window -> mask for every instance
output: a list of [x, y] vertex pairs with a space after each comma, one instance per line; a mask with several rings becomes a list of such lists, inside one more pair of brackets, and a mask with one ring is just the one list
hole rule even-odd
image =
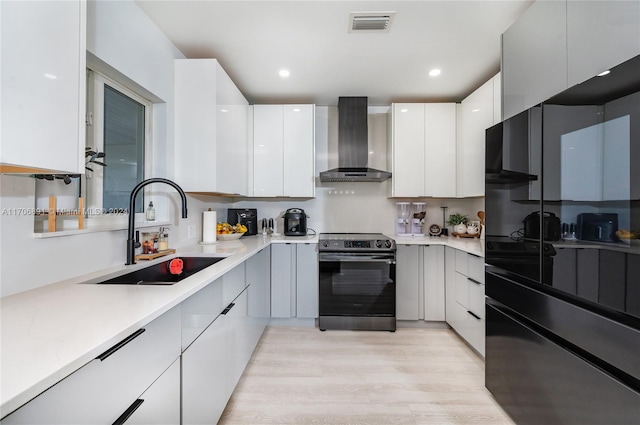
[[[87, 209], [90, 215], [120, 212], [129, 208], [129, 195], [134, 186], [145, 178], [146, 164], [145, 159], [149, 154], [151, 119], [151, 102], [119, 84], [96, 72], [88, 70], [87, 113], [87, 146], [91, 151], [104, 153], [104, 158], [99, 159], [107, 166], [93, 163], [86, 164], [92, 170], [86, 170], [84, 189], [84, 195], [87, 200]], [[143, 212], [144, 198], [141, 193], [136, 200], [135, 213]]]

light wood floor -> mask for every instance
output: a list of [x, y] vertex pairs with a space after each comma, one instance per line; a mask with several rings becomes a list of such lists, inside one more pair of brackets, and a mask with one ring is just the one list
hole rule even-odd
[[386, 425], [405, 424], [416, 425], [483, 424], [500, 425], [513, 424], [484, 387], [484, 362], [449, 329], [400, 328], [395, 332], [320, 331], [313, 328], [270, 327], [265, 332], [219, 423], [225, 425], [248, 424], [305, 424]]

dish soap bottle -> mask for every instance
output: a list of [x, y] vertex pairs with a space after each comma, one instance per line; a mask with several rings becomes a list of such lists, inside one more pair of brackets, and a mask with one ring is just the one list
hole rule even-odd
[[155, 221], [155, 209], [152, 202], [150, 202], [148, 207], [146, 211], [146, 220], [149, 221]]

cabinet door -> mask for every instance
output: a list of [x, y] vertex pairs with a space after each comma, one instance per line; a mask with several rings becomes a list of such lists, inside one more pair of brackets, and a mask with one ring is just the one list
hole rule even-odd
[[502, 55], [503, 119], [509, 118], [543, 101], [567, 88], [567, 50], [566, 1], [539, 1], [533, 3], [502, 36]]
[[216, 320], [182, 354], [182, 424], [189, 425], [216, 424], [221, 415], [230, 395], [227, 384], [227, 376], [229, 372], [228, 351], [228, 344], [230, 335], [223, 316]]
[[174, 90], [175, 94], [175, 126], [174, 130], [176, 146], [180, 146], [175, 151], [176, 182], [186, 191], [206, 191], [216, 187], [217, 181], [216, 167], [211, 166], [217, 162], [216, 137], [216, 122], [218, 115], [215, 101], [216, 97], [216, 75], [218, 71], [218, 62], [214, 59], [179, 59], [174, 62], [175, 72]]
[[86, 89], [85, 83], [86, 1], [42, 1], [38, 2], [4, 1], [0, 5], [0, 32], [1, 93], [0, 138], [2, 144], [0, 163], [70, 173], [84, 173], [85, 126], [84, 121]]
[[553, 277], [552, 275], [553, 286], [563, 291], [573, 294], [577, 294], [577, 282], [576, 278], [577, 264], [577, 249], [573, 248], [556, 248], [556, 254], [553, 260]]
[[425, 129], [425, 120], [424, 104], [413, 103], [409, 104], [392, 104], [392, 119], [392, 196], [408, 196], [425, 196], [425, 143], [424, 139]]
[[457, 197], [484, 196], [484, 184], [485, 130], [494, 124], [494, 82], [492, 78], [462, 101], [460, 109], [462, 122], [460, 128], [462, 133], [458, 135], [457, 171], [458, 185]]
[[568, 86], [571, 87], [631, 58], [640, 54], [640, 1], [567, 1], [567, 16]]
[[228, 353], [228, 372], [226, 378], [228, 394], [231, 394], [242, 374], [242, 373], [250, 358], [254, 348], [251, 327], [247, 312], [247, 289], [235, 298], [224, 318], [228, 331], [229, 339], [227, 343]]
[[283, 196], [283, 169], [284, 163], [283, 138], [284, 134], [283, 119], [283, 105], [254, 105], [253, 110], [253, 179], [254, 197], [266, 197]]
[[126, 425], [151, 425], [155, 424], [172, 425], [180, 425], [180, 361], [178, 358], [134, 403], [139, 404], [138, 408], [129, 417], [126, 421]]
[[494, 111], [493, 116], [493, 124], [496, 124], [502, 121], [502, 86], [501, 73], [497, 73], [493, 78], [493, 107]]
[[315, 126], [315, 105], [283, 105], [283, 116], [284, 120], [283, 129], [284, 168], [278, 169], [283, 172], [284, 196], [299, 197], [313, 197], [315, 188], [315, 146], [314, 142]]
[[300, 318], [318, 318], [319, 289], [319, 281], [318, 244], [296, 244], [296, 259], [297, 263], [296, 272], [296, 283], [297, 287], [296, 294], [296, 316]]
[[252, 328], [254, 345], [258, 342], [268, 322], [270, 316], [271, 298], [271, 274], [270, 255], [271, 251], [270, 247], [267, 247], [246, 261], [246, 280], [249, 285], [248, 290], [248, 315], [252, 324]]
[[425, 174], [425, 187], [423, 195], [435, 197], [456, 197], [456, 191], [456, 113], [456, 103], [430, 103], [424, 105], [425, 116], [424, 120], [425, 131], [424, 142], [425, 156], [420, 167], [412, 170], [415, 179], [419, 174], [415, 171], [422, 168]]
[[457, 320], [456, 309], [457, 303], [455, 297], [456, 275], [456, 249], [449, 247], [445, 247], [445, 319], [453, 328]]
[[431, 321], [445, 321], [445, 246], [423, 246], [423, 260], [424, 302], [424, 320]]
[[213, 282], [190, 297], [181, 304], [182, 344], [183, 351], [215, 320], [223, 309], [222, 290], [223, 286], [222, 281], [225, 277], [222, 277]]
[[271, 247], [271, 317], [275, 317], [286, 318], [295, 316], [296, 309], [295, 302], [295, 286], [293, 284], [296, 274], [295, 268], [296, 260], [296, 253], [295, 246], [288, 244], [273, 244]]
[[404, 245], [398, 244], [396, 247], [396, 318], [399, 320], [419, 320], [420, 278], [419, 271], [420, 265], [419, 250], [420, 246], [416, 245]]

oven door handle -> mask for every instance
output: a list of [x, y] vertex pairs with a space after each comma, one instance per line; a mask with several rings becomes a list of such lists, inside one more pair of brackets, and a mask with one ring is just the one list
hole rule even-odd
[[319, 261], [323, 262], [383, 262], [389, 264], [396, 264], [395, 257], [392, 255], [351, 255], [329, 254], [322, 254], [322, 252], [319, 256]]

